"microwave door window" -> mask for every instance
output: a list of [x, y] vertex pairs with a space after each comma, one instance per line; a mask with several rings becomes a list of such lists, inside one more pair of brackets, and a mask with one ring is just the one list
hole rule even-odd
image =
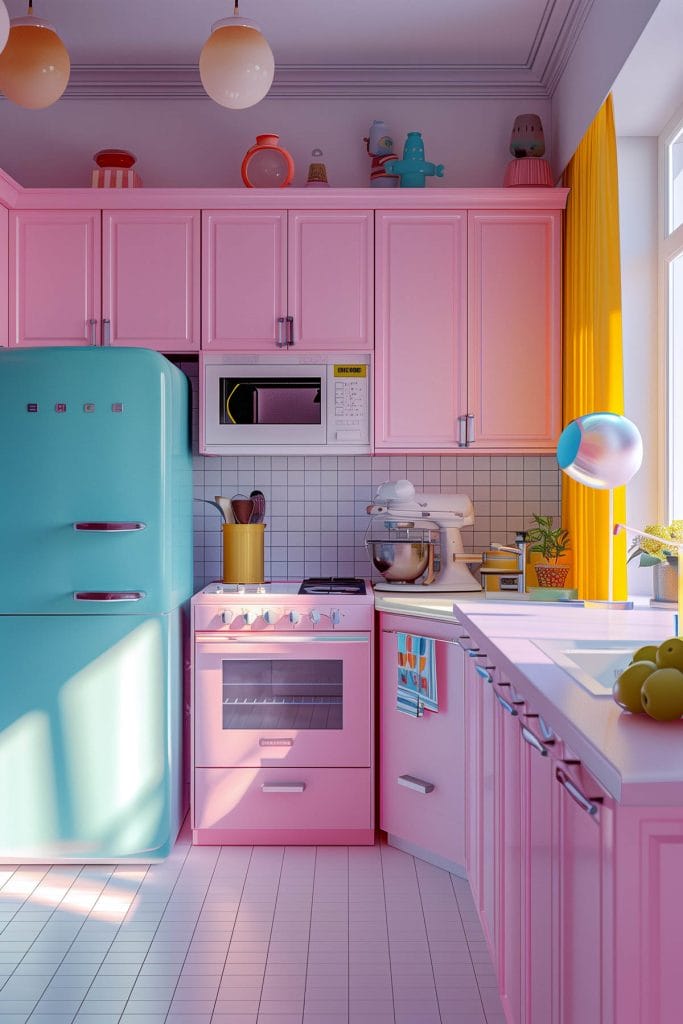
[[308, 426], [321, 424], [321, 382], [319, 377], [286, 379], [272, 378], [230, 378], [220, 378], [220, 421], [222, 425], [295, 425]]

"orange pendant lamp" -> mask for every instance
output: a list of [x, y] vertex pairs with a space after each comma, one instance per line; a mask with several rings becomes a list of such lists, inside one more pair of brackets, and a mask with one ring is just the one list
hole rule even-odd
[[48, 107], [61, 97], [69, 81], [70, 69], [70, 60], [68, 52], [53, 26], [33, 13], [32, 0], [29, 0], [27, 17], [11, 19], [7, 43], [0, 55], [0, 89], [9, 100], [27, 109], [40, 109]]
[[253, 106], [265, 97], [269, 90], [274, 76], [274, 58], [271, 48], [256, 24], [248, 19], [239, 17], [238, 0], [235, 0], [233, 16], [214, 23], [211, 34], [200, 54], [199, 67], [202, 84], [209, 97], [222, 106], [232, 109], [243, 109]]

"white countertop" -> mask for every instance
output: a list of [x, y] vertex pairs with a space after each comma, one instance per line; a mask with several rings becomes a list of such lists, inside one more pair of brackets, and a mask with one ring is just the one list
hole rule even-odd
[[632, 715], [619, 709], [609, 693], [597, 696], [588, 691], [534, 644], [534, 639], [604, 639], [634, 641], [634, 647], [643, 639], [659, 642], [673, 634], [673, 611], [653, 609], [646, 606], [627, 611], [534, 602], [493, 601], [480, 595], [451, 595], [391, 594], [375, 592], [375, 607], [381, 611], [458, 622], [508, 681], [512, 683], [534, 711], [540, 713], [610, 794], [622, 804], [664, 806], [683, 804], [683, 721], [657, 722], [644, 715]]

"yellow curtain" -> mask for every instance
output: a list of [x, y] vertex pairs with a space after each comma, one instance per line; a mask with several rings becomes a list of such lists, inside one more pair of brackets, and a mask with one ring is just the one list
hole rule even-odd
[[[564, 174], [563, 184], [570, 188], [565, 223], [563, 283], [563, 420], [564, 424], [584, 414], [607, 411], [623, 415], [623, 377], [617, 162], [612, 99], [610, 94], [594, 118]], [[581, 598], [604, 599], [608, 597], [608, 558], [610, 535], [608, 492], [592, 489], [562, 476], [562, 519], [571, 536], [573, 560], [572, 578]], [[623, 534], [614, 540], [614, 599], [626, 598], [626, 542]], [[625, 522], [625, 488], [614, 491], [614, 515], [617, 522]]]

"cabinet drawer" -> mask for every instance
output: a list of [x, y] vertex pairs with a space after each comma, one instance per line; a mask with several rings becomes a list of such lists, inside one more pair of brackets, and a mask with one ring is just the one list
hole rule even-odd
[[370, 829], [373, 824], [372, 773], [370, 769], [330, 769], [238, 768], [234, 769], [195, 769], [194, 784], [193, 827], [197, 829], [265, 831], [278, 829], [284, 831], [280, 841], [288, 841], [284, 833], [300, 830]]

